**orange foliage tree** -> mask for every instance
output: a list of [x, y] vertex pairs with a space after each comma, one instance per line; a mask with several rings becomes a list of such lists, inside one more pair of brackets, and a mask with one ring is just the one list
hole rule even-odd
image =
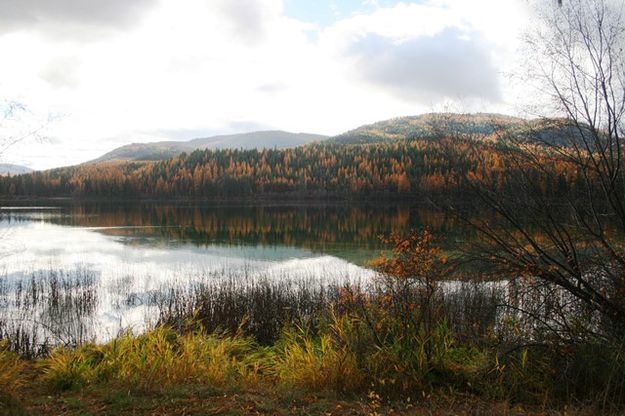
[[440, 315], [434, 300], [439, 288], [438, 284], [450, 271], [447, 259], [440, 248], [434, 245], [434, 238], [428, 230], [419, 232], [413, 231], [406, 237], [396, 234], [392, 234], [388, 237], [380, 237], [384, 243], [391, 245], [390, 253], [385, 254], [370, 263], [380, 274], [380, 280], [384, 294], [380, 299], [383, 307], [403, 324], [406, 330], [422, 327], [425, 333], [432, 331]]

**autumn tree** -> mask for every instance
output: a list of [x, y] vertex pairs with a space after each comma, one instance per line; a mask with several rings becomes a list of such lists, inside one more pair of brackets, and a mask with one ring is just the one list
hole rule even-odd
[[390, 253], [386, 254], [371, 262], [372, 266], [380, 273], [380, 278], [386, 295], [383, 300], [387, 308], [406, 326], [407, 331], [411, 325], [414, 329], [423, 327], [428, 334], [432, 331], [437, 318], [435, 296], [439, 289], [439, 283], [447, 274], [447, 259], [439, 247], [434, 245], [432, 234], [426, 230], [419, 232], [412, 230], [409, 235], [393, 234], [387, 237], [381, 237], [382, 242], [390, 246]]

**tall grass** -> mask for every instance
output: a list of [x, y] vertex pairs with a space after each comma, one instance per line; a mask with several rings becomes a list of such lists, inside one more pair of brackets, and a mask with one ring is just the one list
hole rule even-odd
[[138, 336], [127, 333], [104, 345], [86, 344], [74, 349], [62, 347], [53, 351], [48, 358], [39, 362], [43, 381], [60, 390], [105, 383], [122, 384], [141, 389], [152, 389], [187, 384], [199, 384], [222, 388], [236, 388], [252, 382], [261, 382], [287, 389], [311, 391], [332, 391], [338, 393], [361, 393], [373, 386], [378, 390], [397, 395], [421, 391], [438, 383], [443, 384], [467, 375], [477, 373], [484, 364], [484, 356], [477, 352], [454, 344], [452, 335], [444, 325], [437, 327], [434, 334], [412, 333], [395, 333], [401, 326], [389, 321], [376, 321], [376, 330], [385, 332], [383, 343], [364, 320], [356, 315], [346, 313], [336, 314], [329, 312], [327, 317], [319, 320], [314, 331], [295, 326], [285, 328], [276, 343], [269, 347], [263, 347], [250, 338], [239, 334], [209, 333], [200, 328], [180, 333], [167, 326], [162, 326]]
[[271, 364], [268, 368], [268, 372], [281, 386], [305, 390], [320, 391], [352, 392], [360, 390], [365, 384], [367, 376], [363, 369], [359, 367], [357, 357], [348, 345], [341, 345], [328, 333], [323, 333], [317, 336], [312, 336], [300, 328], [286, 330], [279, 341], [274, 347], [271, 356]]
[[4, 339], [12, 350], [18, 352], [23, 356], [31, 358], [46, 355], [51, 347], [60, 345], [74, 347], [88, 341], [92, 335], [89, 326], [89, 319], [96, 310], [99, 300], [99, 288], [95, 273], [78, 266], [75, 270], [42, 270], [17, 278], [13, 276], [0, 276], [0, 339]]
[[10, 393], [22, 387], [26, 383], [26, 378], [24, 374], [25, 364], [19, 355], [9, 350], [5, 341], [0, 341], [0, 391]]
[[[536, 336], [537, 332], [508, 308], [501, 285], [435, 281], [429, 287], [391, 278], [366, 287], [329, 285], [306, 281], [258, 280], [249, 283], [225, 279], [213, 285], [197, 285], [186, 291], [174, 292], [152, 299], [150, 305], [159, 311], [161, 324], [143, 334], [123, 333], [104, 345], [81, 341], [57, 347], [44, 358], [36, 360], [35, 383], [45, 383], [59, 390], [99, 385], [149, 390], [157, 390], [185, 384], [210, 386], [219, 389], [235, 389], [258, 385], [273, 389], [363, 395], [372, 390], [386, 399], [419, 396], [440, 390], [480, 395], [484, 398], [542, 405], [575, 401], [580, 404], [599, 403], [601, 409], [622, 408], [625, 404], [625, 350], [621, 344], [595, 339], [575, 338], [571, 331], [567, 340]], [[26, 351], [26, 357], [34, 355], [18, 337], [0, 347], [0, 391], [21, 390], [30, 366], [9, 350]], [[55, 300], [40, 296], [42, 284], [28, 286], [33, 299], [46, 305], [74, 305], [74, 301], [59, 294]], [[61, 284], [78, 293], [78, 306], [87, 306], [91, 285], [86, 280], [84, 285]]]
[[163, 326], [138, 336], [127, 333], [105, 345], [87, 344], [73, 350], [63, 348], [53, 351], [49, 358], [41, 362], [43, 380], [60, 389], [67, 389], [93, 383], [121, 383], [141, 389], [152, 389], [181, 384], [204, 384], [220, 388], [233, 387], [243, 380], [253, 377], [257, 366], [249, 360], [255, 350], [255, 344], [253, 340], [238, 335], [230, 336], [223, 334], [208, 334], [200, 329], [183, 334], [179, 334], [170, 328]]
[[23, 414], [22, 406], [17, 396], [20, 391], [27, 381], [26, 371], [26, 364], [19, 355], [9, 350], [7, 342], [0, 340], [0, 414]]
[[[369, 297], [366, 310], [351, 309], [344, 305], [340, 312], [330, 310], [318, 319], [313, 329], [293, 325], [285, 327], [275, 344], [264, 346], [242, 333], [207, 332], [196, 324], [176, 330], [168, 326], [161, 326], [140, 335], [126, 333], [104, 345], [86, 344], [76, 348], [59, 347], [47, 359], [39, 359], [31, 376], [35, 383], [44, 383], [58, 390], [87, 388], [92, 385], [136, 391], [159, 391], [185, 385], [200, 385], [222, 390], [236, 390], [251, 387], [282, 392], [330, 392], [364, 397], [366, 393], [392, 400], [419, 397], [443, 390], [449, 394], [478, 395], [484, 399], [548, 406], [571, 402], [578, 405], [597, 404], [599, 410], [621, 409], [624, 402], [623, 372], [625, 361], [617, 348], [602, 350], [600, 345], [583, 349], [553, 347], [547, 348], [519, 348], [512, 351], [502, 351], [494, 344], [461, 342], [445, 319], [436, 320], [430, 332], [422, 326], [406, 330], [402, 322], [376, 308], [385, 304]], [[19, 391], [27, 379], [24, 361], [4, 348], [0, 354], [0, 388], [4, 391]]]
[[273, 279], [247, 280], [230, 277], [211, 284], [194, 285], [190, 290], [179, 292], [158, 303], [159, 323], [177, 327], [184, 324], [191, 317], [209, 332], [220, 331], [234, 332], [240, 330], [263, 345], [270, 345], [277, 341], [285, 327], [298, 322], [310, 327], [337, 302], [340, 295], [341, 283], [331, 283], [312, 280]]

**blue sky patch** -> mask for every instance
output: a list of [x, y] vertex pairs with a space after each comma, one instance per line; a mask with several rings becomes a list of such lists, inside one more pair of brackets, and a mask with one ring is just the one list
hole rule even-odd
[[[389, 7], [402, 2], [394, 0], [284, 0], [284, 15], [303, 21], [316, 24], [322, 27], [329, 26], [338, 20], [352, 16], [357, 14], [370, 12], [379, 7]], [[423, 1], [409, 0], [402, 3], [420, 3]]]

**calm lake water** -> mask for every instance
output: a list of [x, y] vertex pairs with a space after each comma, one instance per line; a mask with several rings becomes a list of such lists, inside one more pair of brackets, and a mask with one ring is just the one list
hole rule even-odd
[[322, 285], [329, 282], [365, 281], [375, 274], [365, 266], [368, 261], [378, 256], [382, 248], [378, 236], [392, 232], [406, 232], [413, 228], [429, 227], [446, 247], [468, 232], [441, 213], [415, 206], [291, 205], [287, 206], [195, 205], [152, 203], [76, 204], [68, 203], [51, 206], [4, 206], [0, 211], [0, 335], [17, 337], [29, 332], [37, 333], [33, 342], [71, 343], [73, 339], [105, 341], [126, 329], [139, 331], [154, 323], [158, 299], [176, 291], [191, 290], [198, 285], [215, 284], [224, 279], [235, 279], [246, 282], [273, 279], [314, 282]]

